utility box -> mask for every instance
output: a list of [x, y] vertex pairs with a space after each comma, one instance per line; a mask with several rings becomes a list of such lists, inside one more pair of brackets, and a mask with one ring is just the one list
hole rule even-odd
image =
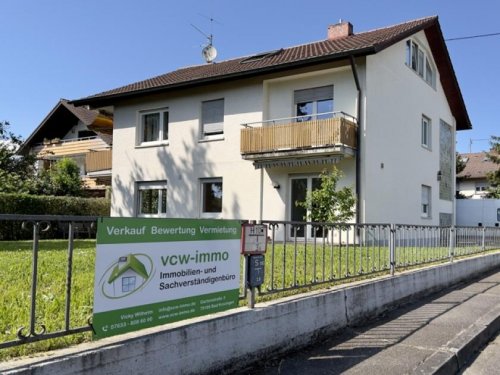
[[265, 259], [264, 255], [252, 255], [248, 257], [247, 286], [253, 288], [258, 287], [264, 283], [265, 271]]

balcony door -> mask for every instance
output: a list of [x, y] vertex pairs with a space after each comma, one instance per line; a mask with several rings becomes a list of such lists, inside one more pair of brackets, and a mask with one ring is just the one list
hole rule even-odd
[[[311, 191], [320, 187], [321, 179], [317, 176], [299, 176], [290, 178], [290, 198], [289, 205], [290, 219], [291, 221], [304, 222], [309, 215], [310, 212], [304, 208], [296, 205], [296, 202], [301, 201], [305, 201], [307, 194]], [[304, 238], [305, 232], [309, 238], [313, 235], [312, 228], [308, 225], [306, 226], [302, 225], [300, 226], [291, 226], [289, 233], [289, 238]]]

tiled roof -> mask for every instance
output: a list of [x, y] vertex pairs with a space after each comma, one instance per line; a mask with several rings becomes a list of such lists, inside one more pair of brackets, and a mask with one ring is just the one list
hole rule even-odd
[[421, 30], [425, 30], [439, 70], [443, 86], [451, 108], [457, 120], [457, 129], [467, 129], [471, 128], [470, 122], [439, 25], [437, 15], [407, 22], [392, 26], [355, 34], [331, 40], [324, 40], [307, 44], [277, 50], [262, 58], [253, 59], [249, 56], [213, 63], [183, 68], [155, 77], [110, 90], [78, 100], [73, 101], [76, 105], [89, 104], [97, 107], [111, 105], [118, 99], [171, 90], [183, 87], [188, 87], [238, 78], [253, 76], [347, 58], [351, 56], [364, 56], [376, 53], [396, 43]]
[[499, 166], [488, 159], [485, 152], [479, 153], [473, 153], [461, 154], [462, 160], [466, 161], [466, 165], [463, 171], [457, 174], [457, 178], [462, 179], [471, 179], [486, 178], [487, 173], [493, 172], [499, 168]]
[[230, 60], [183, 68], [152, 78], [90, 96], [84, 99], [94, 99], [126, 93], [138, 92], [155, 88], [162, 88], [177, 84], [210, 79], [221, 78], [226, 76], [248, 72], [261, 72], [267, 68], [283, 66], [299, 62], [303, 63], [327, 57], [331, 58], [340, 55], [367, 52], [375, 53], [379, 49], [383, 49], [388, 45], [392, 44], [413, 33], [435, 22], [438, 17], [429, 17], [393, 26], [356, 34], [334, 40], [326, 40], [283, 49], [274, 52], [269, 57], [252, 61], [247, 61], [251, 56], [242, 57]]

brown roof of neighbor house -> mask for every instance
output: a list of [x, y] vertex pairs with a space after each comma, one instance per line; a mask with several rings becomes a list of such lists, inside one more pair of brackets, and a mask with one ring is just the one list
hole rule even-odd
[[493, 172], [499, 168], [499, 166], [488, 159], [485, 152], [478, 153], [469, 153], [460, 155], [463, 160], [466, 161], [466, 165], [463, 171], [457, 174], [457, 178], [462, 179], [473, 179], [486, 178], [487, 173]]
[[417, 32], [424, 30], [431, 48], [439, 70], [442, 84], [452, 111], [457, 121], [457, 129], [470, 129], [471, 125], [440, 27], [437, 15], [407, 22], [392, 26], [355, 34], [331, 40], [325, 40], [287, 48], [253, 56], [248, 56], [219, 62], [183, 68], [155, 77], [73, 101], [76, 105], [89, 104], [98, 107], [112, 104], [119, 99], [135, 97], [145, 94], [163, 92], [184, 87], [189, 87], [259, 75], [302, 67], [360, 56], [374, 54], [400, 41]]
[[[91, 128], [95, 122], [100, 122], [100, 119], [107, 118], [112, 128], [112, 119], [102, 115], [99, 111], [88, 109], [85, 107], [77, 107], [70, 103], [65, 99], [61, 99], [38, 126], [23, 143], [18, 152], [21, 153], [26, 152], [34, 145], [42, 142], [44, 138], [50, 139], [64, 136], [70, 129], [74, 125], [76, 120], [80, 120], [84, 124]], [[111, 128], [111, 132], [102, 138], [108, 143], [112, 142], [111, 134], [113, 133]]]

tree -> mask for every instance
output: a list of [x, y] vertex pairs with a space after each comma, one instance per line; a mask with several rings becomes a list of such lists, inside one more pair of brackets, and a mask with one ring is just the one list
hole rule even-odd
[[457, 175], [465, 169], [466, 165], [466, 163], [460, 154], [457, 151], [456, 156], [456, 173]]
[[51, 168], [41, 173], [36, 185], [36, 190], [38, 194], [46, 195], [65, 196], [83, 196], [83, 188], [82, 181], [80, 177], [80, 170], [77, 164], [73, 159], [67, 158], [62, 158], [55, 163]]
[[491, 185], [488, 190], [488, 198], [493, 198], [500, 199], [500, 136], [491, 136], [490, 144], [491, 146], [490, 152], [486, 153], [487, 159], [499, 166], [496, 170], [487, 174], [487, 178]]
[[18, 155], [17, 151], [22, 143], [22, 138], [10, 131], [10, 123], [7, 121], [0, 121], [0, 192], [9, 193], [17, 192], [18, 193], [30, 193], [34, 186], [36, 177], [35, 168], [35, 164], [36, 158], [32, 155]]
[[349, 186], [338, 190], [337, 187], [339, 180], [343, 177], [343, 173], [334, 167], [331, 171], [324, 170], [320, 175], [321, 183], [319, 188], [311, 191], [307, 195], [304, 201], [297, 201], [296, 206], [305, 208], [308, 212], [308, 216], [303, 218], [307, 221], [337, 223], [347, 222], [354, 217], [354, 208], [356, 199], [352, 190]]

